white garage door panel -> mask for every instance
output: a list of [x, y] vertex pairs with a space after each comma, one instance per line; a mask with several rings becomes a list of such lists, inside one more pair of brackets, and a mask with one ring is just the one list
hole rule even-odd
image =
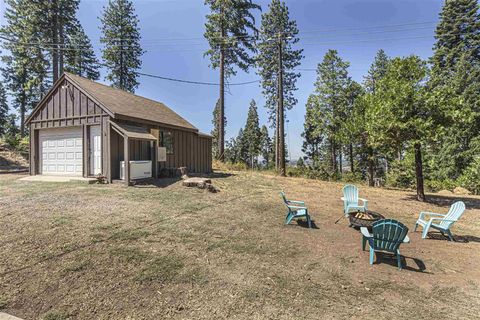
[[40, 130], [39, 136], [41, 159], [41, 172], [46, 175], [50, 174], [55, 175], [74, 175], [81, 176], [83, 173], [83, 153], [82, 132], [80, 128], [64, 128], [62, 129], [48, 129]]

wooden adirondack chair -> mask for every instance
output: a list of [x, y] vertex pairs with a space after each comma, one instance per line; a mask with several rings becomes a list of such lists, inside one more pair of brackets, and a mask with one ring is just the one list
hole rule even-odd
[[402, 243], [407, 243], [410, 241], [407, 235], [408, 231], [408, 228], [400, 222], [392, 219], [384, 219], [375, 222], [372, 226], [372, 234], [370, 234], [367, 228], [363, 227], [361, 228], [362, 238], [362, 249], [364, 252], [367, 241], [369, 243], [370, 251], [370, 264], [373, 264], [374, 260], [374, 255], [376, 251], [383, 251], [396, 254], [398, 267], [401, 271], [402, 267], [401, 258], [399, 247]]
[[[345, 216], [348, 216], [348, 213], [352, 210], [356, 210], [366, 212], [368, 204], [368, 200], [361, 198], [359, 198], [359, 192], [358, 188], [354, 185], [347, 185], [343, 187], [343, 195], [344, 195], [341, 199], [344, 203], [344, 212]], [[362, 205], [358, 204], [360, 199], [363, 203]]]
[[311, 219], [309, 214], [308, 213], [308, 209], [305, 205], [305, 201], [301, 201], [287, 200], [287, 199], [283, 190], [280, 194], [284, 202], [288, 209], [288, 211], [285, 219], [285, 223], [286, 225], [290, 223], [293, 219], [302, 218], [306, 218], [308, 225], [309, 228], [311, 228]]
[[414, 231], [416, 231], [418, 226], [423, 226], [422, 238], [425, 239], [427, 235], [430, 228], [438, 229], [444, 236], [446, 232], [450, 241], [454, 240], [450, 230], [451, 226], [461, 217], [465, 210], [465, 205], [463, 201], [459, 201], [452, 204], [447, 214], [442, 214], [430, 212], [421, 212], [417, 221], [415, 225]]

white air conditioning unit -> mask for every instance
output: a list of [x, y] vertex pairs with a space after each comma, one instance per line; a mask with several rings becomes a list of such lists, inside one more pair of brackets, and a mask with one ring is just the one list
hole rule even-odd
[[[130, 179], [132, 180], [150, 178], [152, 177], [152, 163], [149, 159], [144, 161], [130, 161]], [[124, 161], [120, 161], [120, 179], [124, 180], [125, 174], [124, 176], [125, 168]]]

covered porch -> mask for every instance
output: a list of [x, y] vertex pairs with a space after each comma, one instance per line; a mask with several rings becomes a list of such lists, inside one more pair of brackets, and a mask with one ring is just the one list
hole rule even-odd
[[110, 182], [122, 182], [128, 185], [137, 180], [157, 177], [158, 147], [158, 138], [151, 134], [147, 128], [119, 122], [109, 121], [110, 125], [110, 149], [110, 178]]

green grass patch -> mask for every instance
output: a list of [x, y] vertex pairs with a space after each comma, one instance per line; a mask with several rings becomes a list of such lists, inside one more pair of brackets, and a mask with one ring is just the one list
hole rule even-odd
[[136, 240], [149, 236], [151, 234], [147, 231], [138, 229], [125, 229], [114, 232], [111, 237], [112, 240], [121, 240], [119, 241]]
[[149, 257], [150, 256], [146, 253], [137, 248], [125, 247], [117, 247], [119, 248], [114, 248], [109, 251], [111, 255], [118, 258], [123, 262], [129, 263], [134, 262], [141, 262], [146, 261]]
[[67, 314], [62, 312], [56, 311], [52, 310], [54, 311], [50, 311], [45, 314], [42, 319], [45, 320], [66, 320], [70, 318], [71, 317]]
[[0, 310], [5, 309], [7, 307], [8, 303], [8, 299], [4, 296], [0, 296]]
[[91, 263], [89, 260], [81, 260], [79, 261], [75, 261], [71, 263], [63, 269], [63, 273], [80, 272], [86, 270], [87, 270]]
[[52, 219], [51, 224], [54, 227], [56, 227], [64, 225], [71, 223], [72, 219], [72, 217], [70, 216], [57, 216]]
[[169, 282], [173, 282], [179, 278], [182, 270], [185, 266], [182, 260], [178, 257], [174, 255], [167, 255], [158, 257], [147, 263], [145, 268], [142, 269], [140, 273], [136, 278], [139, 281], [143, 282], [148, 281]]

